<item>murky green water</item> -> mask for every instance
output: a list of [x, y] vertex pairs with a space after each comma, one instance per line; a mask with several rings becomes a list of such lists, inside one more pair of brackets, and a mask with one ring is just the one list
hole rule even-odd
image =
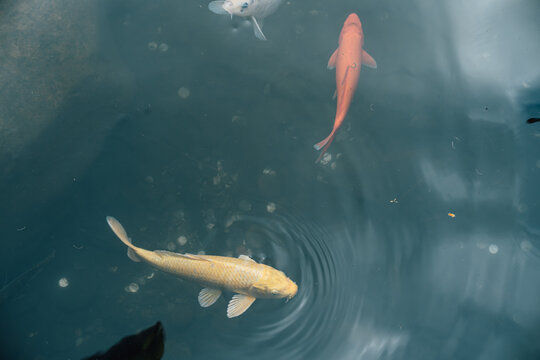
[[[206, 1], [85, 1], [81, 2], [21, 0], [0, 2], [0, 185], [1, 290], [0, 302], [2, 355], [11, 359], [78, 359], [108, 348], [122, 337], [161, 321], [166, 332], [165, 359], [534, 359], [540, 357], [540, 282], [540, 190], [540, 123], [526, 124], [527, 118], [540, 117], [539, 4], [534, 0], [452, 1], [287, 1], [263, 24], [267, 42], [256, 40], [249, 22], [210, 13]], [[282, 270], [300, 286], [292, 301], [259, 300], [238, 319], [225, 317], [230, 292], [206, 309], [197, 304], [200, 287], [127, 259], [125, 247], [106, 226], [105, 215], [118, 217], [136, 244], [146, 249], [234, 256], [244, 254]], [[362, 19], [366, 50], [377, 60], [378, 70], [363, 67], [354, 101], [324, 163], [314, 164], [318, 154], [312, 146], [330, 133], [335, 113], [335, 75], [325, 67], [335, 48], [344, 19], [352, 11]]]

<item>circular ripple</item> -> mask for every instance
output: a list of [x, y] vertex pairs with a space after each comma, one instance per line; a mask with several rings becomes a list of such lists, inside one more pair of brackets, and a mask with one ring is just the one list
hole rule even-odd
[[[337, 335], [346, 333], [351, 322], [346, 321], [351, 309], [350, 295], [345, 293], [349, 287], [343, 285], [350, 281], [347, 274], [351, 273], [338, 268], [351, 268], [351, 264], [346, 264], [346, 252], [328, 245], [344, 244], [316, 225], [290, 217], [275, 216], [270, 218], [240, 217], [234, 224], [235, 229], [228, 236], [238, 236], [239, 233], [246, 232], [246, 241], [249, 246], [249, 234], [258, 233], [264, 240], [268, 250], [268, 257], [265, 263], [285, 272], [285, 274], [298, 284], [299, 289], [297, 295], [289, 302], [270, 300], [259, 300], [251, 311], [255, 313], [240, 319], [242, 323], [237, 331], [223, 335], [228, 346], [221, 345], [221, 351], [227, 350], [223, 357], [255, 355], [259, 358], [305, 358], [315, 355], [320, 355], [326, 349], [336, 349], [330, 343], [342, 341], [344, 337]], [[257, 351], [263, 347], [266, 349], [264, 355]], [[230, 344], [245, 344], [238, 347]], [[338, 273], [345, 275], [338, 278]]]

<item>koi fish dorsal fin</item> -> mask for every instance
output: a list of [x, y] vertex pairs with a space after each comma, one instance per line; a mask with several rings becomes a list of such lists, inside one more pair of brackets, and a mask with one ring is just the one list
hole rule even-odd
[[198, 300], [201, 307], [208, 307], [212, 305], [217, 301], [220, 296], [222, 292], [220, 289], [207, 288], [203, 288], [200, 292], [198, 296]]
[[224, 1], [213, 1], [209, 3], [208, 8], [211, 11], [216, 14], [221, 15], [226, 15], [228, 14], [223, 8]]
[[368, 67], [376, 69], [377, 67], [376, 61], [374, 60], [372, 56], [368, 54], [364, 49], [362, 52], [362, 65], [368, 66]]
[[256, 299], [255, 297], [247, 295], [239, 294], [235, 294], [229, 303], [227, 310], [227, 317], [230, 318], [236, 317], [244, 313], [252, 304]]
[[336, 65], [337, 57], [339, 48], [334, 51], [334, 52], [331, 56], [328, 62], [327, 67], [329, 69], [334, 69]]
[[154, 253], [161, 255], [185, 258], [186, 259], [201, 261], [207, 261], [211, 262], [212, 261], [208, 259], [201, 256], [187, 253], [183, 254], [179, 253], [176, 253], [164, 250], [155, 250]]
[[257, 262], [248, 256], [243, 254], [240, 254], [238, 258], [240, 259], [249, 261], [254, 262], [256, 263]]

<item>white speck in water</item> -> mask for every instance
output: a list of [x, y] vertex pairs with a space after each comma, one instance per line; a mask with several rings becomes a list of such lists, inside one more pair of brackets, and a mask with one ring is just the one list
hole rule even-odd
[[276, 204], [272, 202], [271, 202], [266, 205], [266, 208], [269, 213], [273, 213], [276, 209]]
[[154, 277], [155, 273], [153, 272], [151, 273], [145, 277], [147, 278], [145, 279], [152, 279]]
[[527, 240], [525, 240], [520, 243], [520, 248], [524, 251], [526, 252], [531, 250], [532, 248], [532, 243]]
[[169, 47], [167, 44], [163, 43], [161, 43], [158, 48], [160, 50], [158, 51], [164, 52], [168, 51]]
[[202, 250], [197, 253], [199, 255], [205, 255], [205, 251]]
[[172, 242], [169, 242], [167, 245], [167, 249], [170, 251], [174, 251], [176, 249], [176, 245]]
[[68, 282], [67, 278], [63, 277], [64, 278], [59, 279], [58, 284], [60, 287], [64, 288], [69, 286], [69, 282]]
[[276, 175], [276, 174], [275, 170], [274, 170], [270, 168], [266, 168], [263, 170], [263, 174], [265, 175], [269, 175], [272, 176]]
[[321, 159], [320, 162], [322, 165], [326, 165], [331, 161], [332, 157], [333, 156], [329, 153], [325, 153]]
[[233, 123], [238, 122], [240, 121], [241, 117], [238, 115], [234, 115], [231, 120]]
[[336, 166], [336, 162], [332, 162], [330, 167], [331, 167], [332, 170], [335, 170], [337, 165]]
[[154, 51], [158, 48], [158, 44], [157, 43], [152, 41], [153, 42], [149, 42], [148, 45], [149, 50]]
[[491, 254], [496, 254], [498, 251], [499, 250], [497, 245], [493, 244], [491, 244], [488, 249]]
[[187, 245], [186, 244], [188, 240], [186, 236], [179, 236], [177, 239], [178, 244], [181, 246]]
[[190, 95], [190, 91], [189, 89], [185, 87], [182, 87], [178, 89], [178, 96], [183, 99], [187, 99]]
[[215, 224], [213, 223], [209, 223], [206, 225], [207, 229], [208, 230], [212, 230], [215, 226]]
[[136, 283], [130, 283], [127, 287], [126, 285], [125, 291], [130, 293], [134, 293], [138, 292], [139, 288], [139, 285]]

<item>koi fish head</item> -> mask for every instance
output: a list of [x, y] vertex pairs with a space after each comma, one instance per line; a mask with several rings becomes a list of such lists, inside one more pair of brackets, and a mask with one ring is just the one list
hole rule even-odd
[[299, 287], [282, 272], [271, 268], [269, 268], [258, 282], [252, 285], [251, 290], [252, 295], [258, 298], [276, 298], [274, 299], [285, 298], [290, 299], [295, 296]]
[[249, 16], [251, 13], [251, 8], [255, 0], [227, 0], [223, 2], [223, 9], [232, 16], [232, 15], [243, 16]]
[[360, 20], [356, 14], [355, 13], [351, 13], [347, 18], [345, 22], [343, 27], [343, 31], [357, 31], [361, 33], [362, 31], [362, 25]]

